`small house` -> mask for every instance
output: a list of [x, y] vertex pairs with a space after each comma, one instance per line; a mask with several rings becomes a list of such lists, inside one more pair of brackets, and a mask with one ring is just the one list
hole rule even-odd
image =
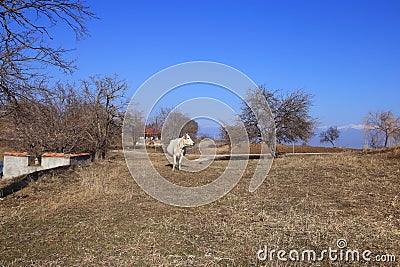
[[152, 139], [159, 140], [161, 139], [161, 131], [150, 127], [149, 127], [145, 129], [144, 135], [146, 140], [149, 139], [154, 140]]

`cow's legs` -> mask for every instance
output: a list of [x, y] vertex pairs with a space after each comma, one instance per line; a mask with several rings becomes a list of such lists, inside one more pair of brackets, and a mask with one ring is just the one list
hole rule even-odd
[[182, 156], [181, 154], [178, 160], [178, 168], [180, 171], [181, 167], [181, 163], [183, 158], [183, 154]]
[[176, 170], [175, 169], [176, 161], [176, 155], [173, 155], [173, 166], [172, 171]]

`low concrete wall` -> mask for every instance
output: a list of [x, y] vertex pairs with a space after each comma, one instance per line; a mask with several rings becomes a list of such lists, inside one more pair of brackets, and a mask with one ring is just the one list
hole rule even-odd
[[3, 170], [3, 178], [5, 179], [17, 177], [26, 174], [32, 173], [37, 171], [36, 166], [28, 166], [29, 160], [30, 159], [26, 156], [11, 156], [5, 155], [4, 158], [3, 165], [4, 163]]
[[80, 164], [85, 164], [90, 162], [90, 154], [86, 153], [76, 154], [50, 153], [46, 153], [42, 156], [40, 165], [29, 166], [29, 155], [25, 152], [5, 152], [4, 157], [3, 178], [8, 179], [28, 174], [34, 173], [39, 171], [51, 169], [59, 167]]
[[65, 157], [42, 157], [41, 165], [35, 166], [29, 166], [29, 156], [17, 155], [19, 156], [5, 155], [4, 157], [3, 178], [8, 179], [32, 173], [43, 170], [50, 169], [62, 166], [70, 166], [70, 159]]
[[65, 166], [69, 166], [70, 164], [70, 158], [68, 157], [42, 157], [42, 161], [41, 165], [42, 169], [41, 170], [54, 168], [56, 167]]

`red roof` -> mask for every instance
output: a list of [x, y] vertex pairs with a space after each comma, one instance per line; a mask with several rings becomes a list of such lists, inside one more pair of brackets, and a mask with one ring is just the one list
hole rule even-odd
[[28, 156], [28, 153], [26, 152], [4, 152], [4, 156]]
[[150, 127], [145, 129], [145, 134], [147, 134], [160, 135], [161, 133], [161, 131]]
[[44, 157], [73, 157], [84, 156], [88, 156], [91, 154], [87, 153], [82, 153], [72, 154], [56, 153], [47, 152], [42, 155]]
[[[72, 154], [56, 153], [46, 152], [41, 155], [44, 157], [73, 157], [84, 156], [88, 156], [91, 154], [89, 153], [84, 153]], [[4, 156], [17, 156], [24, 157], [28, 156], [28, 153], [26, 152], [4, 152]]]

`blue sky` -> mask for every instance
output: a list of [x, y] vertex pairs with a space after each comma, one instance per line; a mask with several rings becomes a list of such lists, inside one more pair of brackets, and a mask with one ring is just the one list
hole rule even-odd
[[100, 19], [91, 21], [89, 25], [91, 36], [77, 43], [73, 42], [68, 34], [64, 34], [64, 46], [78, 48], [75, 52], [79, 69], [71, 79], [79, 79], [95, 74], [117, 74], [128, 82], [131, 95], [149, 77], [162, 69], [179, 63], [198, 60], [213, 61], [229, 65], [243, 72], [258, 84], [266, 84], [269, 89], [292, 90], [302, 88], [315, 96], [312, 114], [318, 118], [321, 126], [356, 124], [361, 124], [367, 112], [384, 109], [400, 113], [400, 1], [190, 1], [91, 1], [87, 2]]

